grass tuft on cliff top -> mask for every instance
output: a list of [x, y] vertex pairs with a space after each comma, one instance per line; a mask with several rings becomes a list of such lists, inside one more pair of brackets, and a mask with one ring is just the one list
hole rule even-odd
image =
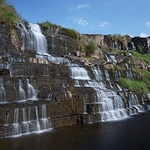
[[0, 23], [4, 23], [11, 26], [16, 26], [19, 20], [20, 20], [20, 16], [17, 14], [16, 10], [13, 5], [10, 4], [5, 1], [7, 0], [0, 0]]
[[50, 29], [50, 28], [54, 27], [52, 28], [58, 28], [62, 29], [67, 33], [65, 34], [72, 38], [75, 38], [76, 40], [78, 32], [72, 29], [65, 28], [59, 25], [54, 24], [49, 21], [44, 21], [46, 22], [38, 23], [39, 25], [47, 28], [47, 35], [49, 35]]

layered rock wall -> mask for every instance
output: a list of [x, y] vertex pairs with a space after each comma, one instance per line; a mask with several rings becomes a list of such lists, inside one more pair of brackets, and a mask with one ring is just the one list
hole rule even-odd
[[[139, 95], [135, 92], [124, 89], [117, 84], [118, 78], [125, 77], [129, 79], [139, 79], [135, 72], [129, 69], [122, 69], [122, 70], [111, 68], [111, 65], [104, 64], [102, 65], [91, 65], [84, 62], [84, 60], [79, 59], [69, 56], [76, 54], [77, 51], [82, 51], [82, 44], [87, 42], [89, 40], [95, 40], [99, 46], [100, 45], [106, 46], [105, 40], [105, 36], [101, 35], [95, 35], [87, 36], [78, 34], [74, 38], [69, 36], [64, 29], [58, 28], [51, 28], [48, 34], [46, 29], [43, 29], [43, 33], [47, 36], [49, 54], [39, 54], [34, 51], [21, 48], [22, 44], [20, 31], [17, 27], [12, 28], [2, 24], [0, 27], [0, 36], [1, 40], [0, 55], [1, 60], [0, 67], [0, 130], [0, 138], [4, 138], [9, 136], [18, 135], [34, 132], [67, 125], [78, 124], [91, 123], [110, 120], [113, 119], [124, 118], [141, 110], [147, 109], [147, 105], [143, 101], [143, 97]], [[62, 57], [52, 57], [50, 54], [56, 55]], [[50, 58], [56, 59], [52, 62]]]

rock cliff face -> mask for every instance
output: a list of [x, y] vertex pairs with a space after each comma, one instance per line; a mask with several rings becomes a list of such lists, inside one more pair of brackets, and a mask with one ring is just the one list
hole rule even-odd
[[[100, 63], [96, 62], [92, 63], [81, 57], [82, 51], [82, 44], [86, 43], [89, 40], [93, 40], [96, 42], [100, 49], [104, 46], [105, 48], [111, 46], [111, 42], [105, 35], [81, 35], [79, 34], [75, 37], [70, 37], [64, 29], [54, 27], [50, 29], [48, 33], [46, 28], [42, 27], [41, 26], [42, 32], [38, 25], [31, 25], [27, 29], [23, 24], [18, 27], [9, 27], [3, 24], [0, 24], [0, 100], [0, 138], [5, 138], [10, 136], [26, 134], [32, 132], [36, 132], [67, 125], [91, 123], [105, 121], [127, 118], [130, 115], [149, 108], [144, 102], [144, 101], [148, 100], [135, 92], [124, 89], [117, 82], [121, 77], [125, 77], [129, 79], [140, 79], [141, 77], [131, 70], [127, 64], [122, 63], [125, 58], [121, 54], [111, 55], [103, 54], [101, 51], [101, 56], [105, 60]], [[43, 43], [45, 39], [46, 35], [47, 49], [42, 50], [45, 46], [38, 48], [39, 43]], [[113, 68], [117, 62], [123, 69], [117, 68]], [[81, 54], [77, 55], [79, 51]], [[31, 41], [35, 41], [32, 44]]]

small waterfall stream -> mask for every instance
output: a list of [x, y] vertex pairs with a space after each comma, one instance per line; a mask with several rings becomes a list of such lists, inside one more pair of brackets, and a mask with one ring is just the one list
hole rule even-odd
[[3, 102], [7, 101], [6, 100], [6, 94], [5, 89], [3, 83], [3, 78], [0, 78], [0, 103]]
[[29, 79], [27, 79], [27, 99], [32, 99], [36, 100], [37, 99], [36, 96], [37, 94], [33, 86], [29, 83]]
[[22, 80], [19, 80], [19, 100], [26, 100], [26, 96], [25, 91], [23, 88], [23, 85]]
[[46, 105], [44, 103], [42, 106], [42, 119], [41, 117], [42, 125], [42, 129], [45, 130], [49, 128], [50, 128], [49, 122], [46, 114], [47, 113], [46, 110]]

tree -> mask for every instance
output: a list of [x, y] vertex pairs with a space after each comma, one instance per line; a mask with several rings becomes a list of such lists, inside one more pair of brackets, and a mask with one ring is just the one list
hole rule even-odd
[[96, 48], [96, 44], [92, 41], [89, 41], [87, 45], [85, 47], [85, 52], [87, 57], [91, 57], [91, 55], [95, 53]]

